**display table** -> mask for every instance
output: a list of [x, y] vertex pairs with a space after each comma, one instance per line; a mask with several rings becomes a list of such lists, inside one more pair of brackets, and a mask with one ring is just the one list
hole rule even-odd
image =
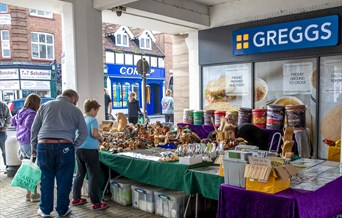
[[[218, 175], [219, 166], [211, 166], [209, 167], [197, 168], [188, 170], [185, 174], [184, 179], [185, 186], [184, 186], [186, 195], [187, 194], [196, 194], [198, 193], [209, 199], [218, 200], [219, 193], [220, 187], [221, 184], [224, 183], [224, 177]], [[216, 172], [213, 173], [211, 172], [213, 168], [217, 168]]]
[[119, 155], [110, 153], [111, 152], [99, 151], [100, 161], [111, 169], [115, 171], [125, 177], [139, 182], [160, 187], [175, 190], [186, 190], [184, 180], [184, 174], [191, 168], [201, 167], [211, 165], [213, 164], [204, 162], [199, 164], [192, 165], [188, 165], [180, 164], [178, 162], [161, 162], [141, 159]]
[[338, 214], [342, 214], [342, 177], [339, 178], [331, 182], [319, 189], [313, 192], [309, 191], [290, 189], [274, 194], [268, 194], [246, 190], [241, 188], [222, 184], [220, 188], [219, 200], [219, 204], [217, 213], [217, 217], [225, 218], [232, 217], [247, 218], [256, 217], [269, 218], [280, 217], [289, 218], [293, 217], [310, 218], [316, 217], [323, 218], [331, 218]]

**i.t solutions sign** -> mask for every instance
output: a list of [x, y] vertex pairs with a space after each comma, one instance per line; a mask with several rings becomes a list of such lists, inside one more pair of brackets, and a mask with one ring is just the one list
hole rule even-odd
[[266, 26], [237, 30], [232, 32], [232, 43], [233, 55], [239, 55], [278, 51], [298, 49], [328, 46], [333, 46], [338, 44], [339, 28], [339, 19], [337, 15], [336, 15], [285, 23]]

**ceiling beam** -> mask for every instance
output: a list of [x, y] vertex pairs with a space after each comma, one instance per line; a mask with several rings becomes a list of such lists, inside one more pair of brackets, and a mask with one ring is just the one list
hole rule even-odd
[[95, 9], [102, 10], [109, 9], [120, 6], [128, 4], [134, 2], [139, 1], [137, 0], [94, 0], [93, 2], [93, 6]]
[[125, 5], [125, 7], [151, 13], [154, 16], [160, 15], [160, 17], [167, 17], [172, 20], [176, 22], [181, 21], [197, 26], [201, 26], [202, 28], [210, 26], [209, 8], [207, 6], [190, 1], [178, 0], [144, 0], [142, 1], [136, 1]]

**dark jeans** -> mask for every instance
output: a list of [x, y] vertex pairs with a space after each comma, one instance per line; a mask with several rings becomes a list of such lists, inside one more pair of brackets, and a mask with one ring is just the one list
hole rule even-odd
[[137, 124], [138, 120], [138, 117], [130, 117], [128, 118], [129, 122], [129, 123], [136, 124]]
[[6, 132], [1, 132], [0, 130], [0, 147], [2, 154], [4, 164], [6, 167], [6, 163], [5, 148], [5, 142], [7, 138]]
[[165, 114], [165, 122], [169, 122], [173, 123], [174, 121], [174, 114]]
[[100, 203], [98, 186], [100, 181], [100, 177], [99, 173], [100, 169], [99, 156], [98, 150], [94, 149], [81, 149], [76, 149], [76, 158], [78, 171], [76, 176], [74, 180], [73, 189], [73, 199], [79, 200], [81, 197], [81, 190], [86, 173], [88, 173], [89, 182], [88, 185], [89, 194], [91, 202], [94, 204]]
[[68, 211], [68, 207], [70, 202], [69, 196], [71, 189], [72, 185], [73, 175], [75, 164], [75, 152], [74, 145], [70, 143], [58, 143], [54, 144], [42, 143], [38, 143], [37, 148], [37, 153], [38, 165], [42, 172], [40, 187], [41, 191], [40, 208], [44, 214], [49, 214], [53, 211], [54, 197], [54, 180], [56, 177], [57, 185], [57, 203], [56, 210], [59, 216], [63, 215]]

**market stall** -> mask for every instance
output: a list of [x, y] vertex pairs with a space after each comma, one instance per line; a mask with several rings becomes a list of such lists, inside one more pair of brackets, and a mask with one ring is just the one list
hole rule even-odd
[[[329, 166], [325, 166], [326, 162], [307, 170], [306, 179], [303, 183], [299, 184], [295, 183], [291, 185], [291, 188], [275, 194], [270, 194], [248, 190], [239, 187], [223, 184], [220, 186], [219, 203], [217, 217], [265, 217], [284, 217], [288, 218], [295, 217], [311, 217], [330, 218], [342, 213], [342, 179], [339, 166], [335, 162], [335, 167]], [[302, 173], [302, 179], [305, 177]]]

